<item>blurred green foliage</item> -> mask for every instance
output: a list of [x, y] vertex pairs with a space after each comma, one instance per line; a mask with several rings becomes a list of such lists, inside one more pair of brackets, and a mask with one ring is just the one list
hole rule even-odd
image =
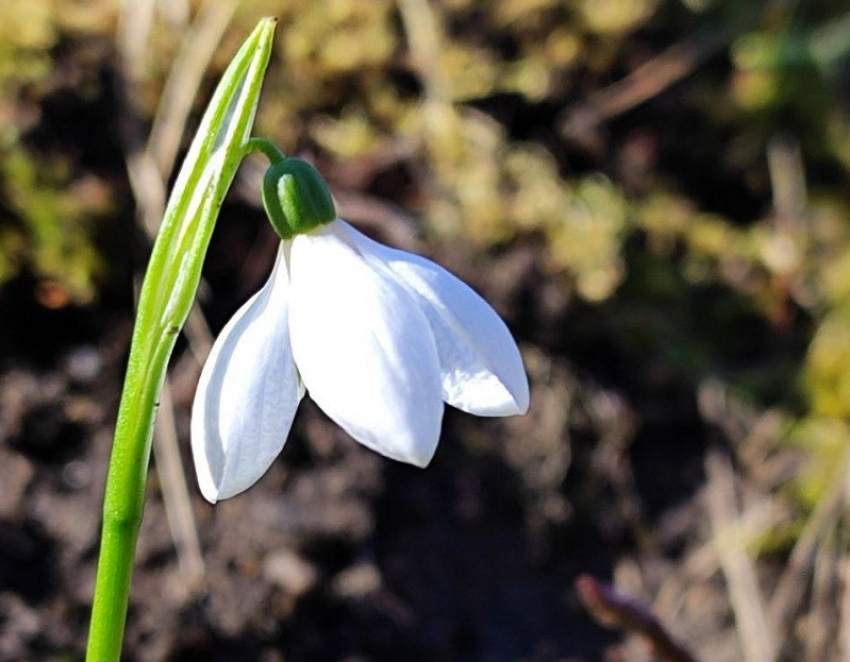
[[109, 23], [103, 21], [103, 2], [82, 8], [81, 3], [42, 2], [27, 0], [8, 0], [0, 4], [0, 192], [0, 284], [17, 274], [22, 266], [27, 265], [42, 282], [41, 299], [45, 305], [60, 306], [72, 301], [80, 303], [91, 301], [97, 294], [97, 279], [104, 266], [94, 244], [95, 218], [109, 210], [110, 191], [92, 173], [78, 171], [64, 154], [40, 154], [25, 144], [24, 135], [40, 125], [44, 102], [61, 84], [54, 51], [61, 39], [87, 32], [109, 29]]
[[[410, 183], [392, 190], [393, 201], [419, 212], [437, 239], [462, 237], [482, 251], [501, 249], [520, 237], [538, 237], [547, 247], [541, 270], [567, 282], [579, 299], [607, 315], [607, 332], [625, 364], [665, 366], [675, 373], [678, 387], [694, 389], [704, 378], [718, 375], [759, 407], [782, 407], [793, 424], [788, 440], [808, 449], [812, 468], [796, 485], [806, 503], [816, 499], [850, 441], [850, 111], [850, 11], [840, 1], [739, 3], [735, 0], [441, 0], [327, 0], [259, 0], [241, 3], [214, 65], [219, 68], [260, 15], [279, 16], [278, 43], [256, 129], [291, 150], [309, 146], [330, 166], [378, 163], [408, 173]], [[28, 149], [21, 114], [47, 97], [55, 86], [55, 45], [70, 35], [113, 37], [118, 4], [101, 1], [83, 26], [78, 4], [8, 0], [0, 5], [0, 111], [3, 206], [0, 221], [0, 282], [26, 263], [41, 277], [59, 280], [78, 302], [93, 296], [101, 263], [93, 246], [91, 218], [108, 208], [108, 196], [78, 196], [74, 187], [89, 174], [60, 156], [35, 154]], [[586, 143], [577, 145], [561, 131], [565, 110], [627, 76], [672, 44], [694, 45], [696, 35], [707, 35], [720, 44], [678, 82], [587, 127]], [[148, 112], [152, 114], [179, 32], [157, 22], [149, 44]]]

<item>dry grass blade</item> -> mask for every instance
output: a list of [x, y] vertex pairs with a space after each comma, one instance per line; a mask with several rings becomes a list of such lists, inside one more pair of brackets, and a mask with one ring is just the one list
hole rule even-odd
[[[843, 662], [850, 662], [850, 533], [846, 519], [840, 531], [840, 543], [839, 548], [843, 550], [843, 554], [838, 566], [840, 589], [839, 606], [838, 658]], [[843, 506], [842, 511], [846, 513], [850, 504], [850, 474], [846, 469], [841, 472], [844, 477]]]
[[184, 470], [179, 451], [179, 447], [174, 418], [174, 407], [169, 384], [165, 382], [160, 397], [160, 407], [156, 421], [153, 442], [157, 471], [160, 478], [167, 518], [177, 553], [182, 585], [189, 595], [196, 593], [201, 586], [205, 571], [197, 530]]
[[156, 7], [156, 0], [138, 0], [140, 1], [123, 3], [121, 12], [119, 16], [119, 22], [117, 39], [119, 52], [121, 53], [123, 74], [127, 80], [134, 81], [141, 79], [144, 71], [144, 58], [147, 48], [147, 43], [153, 20]]
[[[448, 78], [440, 57], [445, 39], [441, 6], [424, 0], [397, 0], [404, 33], [408, 42], [413, 62], [417, 68], [424, 88], [420, 111], [422, 126], [417, 148], [433, 153], [438, 147], [456, 139], [454, 131], [460, 113], [452, 103]], [[443, 231], [455, 231], [459, 229], [461, 221], [451, 195], [439, 178], [432, 173], [422, 173], [429, 196], [441, 210], [437, 227]]]
[[708, 476], [708, 506], [715, 545], [721, 567], [727, 582], [731, 602], [738, 627], [744, 658], [748, 662], [773, 662], [776, 658], [775, 638], [763, 604], [752, 562], [747, 553], [739, 524], [739, 515], [736, 499], [734, 472], [729, 459], [713, 452], [706, 460], [706, 472]]
[[168, 77], [152, 127], [148, 145], [148, 149], [162, 177], [167, 178], [172, 170], [190, 112], [204, 73], [234, 13], [238, 3], [233, 0], [212, 0], [205, 3], [194, 22]]
[[807, 189], [804, 166], [799, 142], [796, 138], [786, 135], [777, 135], [768, 143], [767, 154], [768, 167], [771, 183], [773, 202], [777, 224], [789, 232], [800, 231], [807, 202]]
[[448, 83], [440, 61], [442, 34], [441, 23], [436, 13], [438, 9], [425, 0], [398, 0], [398, 5], [410, 49], [425, 84], [426, 102], [449, 103]]
[[833, 543], [833, 539], [820, 546], [813, 574], [811, 608], [806, 620], [805, 653], [804, 658], [805, 662], [818, 662], [831, 659], [829, 652], [835, 639], [837, 628], [835, 603], [839, 593], [838, 587], [839, 561]]
[[771, 619], [774, 631], [780, 635], [790, 630], [792, 621], [798, 610], [803, 599], [819, 546], [823, 540], [836, 525], [841, 514], [844, 501], [844, 471], [839, 471], [833, 483], [820, 499], [802, 531], [792, 552], [785, 570], [774, 593], [770, 603]]
[[850, 552], [845, 552], [840, 565], [841, 595], [839, 614], [839, 642], [840, 654], [839, 659], [843, 662], [850, 662]]

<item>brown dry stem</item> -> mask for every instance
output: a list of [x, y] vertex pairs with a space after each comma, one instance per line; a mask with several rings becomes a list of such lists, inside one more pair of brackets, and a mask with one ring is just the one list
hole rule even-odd
[[641, 636], [658, 658], [667, 662], [696, 662], [696, 658], [685, 648], [674, 640], [661, 623], [647, 606], [631, 598], [621, 595], [610, 586], [588, 575], [581, 575], [575, 582], [576, 589], [583, 604], [597, 622], [607, 628], [633, 632]]

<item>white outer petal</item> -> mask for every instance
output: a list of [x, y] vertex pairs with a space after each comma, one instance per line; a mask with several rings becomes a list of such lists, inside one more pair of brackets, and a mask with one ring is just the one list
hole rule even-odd
[[408, 292], [393, 279], [373, 270], [353, 248], [340, 237], [339, 222], [334, 223], [293, 239], [291, 258], [291, 329], [293, 352], [307, 391], [317, 404], [338, 424], [359, 442], [388, 457], [420, 466], [426, 466], [434, 454], [439, 438], [443, 411], [437, 351], [424, 316]]
[[265, 473], [284, 445], [303, 391], [292, 356], [289, 338], [288, 309], [289, 283], [282, 244], [273, 271], [263, 288], [241, 307], [224, 328], [215, 343], [202, 371], [192, 410], [191, 441], [197, 476], [202, 494], [210, 502], [234, 496], [251, 486]]
[[402, 284], [414, 293], [432, 329], [438, 349], [442, 374], [443, 397], [447, 403], [464, 411], [481, 416], [503, 416], [527, 413], [529, 405], [528, 381], [517, 345], [503, 321], [485, 300], [459, 279], [435, 263], [419, 256], [384, 246], [370, 239], [349, 225], [344, 225], [358, 249], [373, 266], [388, 268]]

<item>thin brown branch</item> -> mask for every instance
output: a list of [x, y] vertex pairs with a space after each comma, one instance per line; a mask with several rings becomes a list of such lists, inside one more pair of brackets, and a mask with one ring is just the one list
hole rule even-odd
[[704, 62], [726, 47], [736, 32], [730, 25], [724, 28], [701, 31], [668, 48], [639, 67], [623, 79], [591, 94], [587, 98], [564, 111], [560, 125], [560, 131], [565, 138], [579, 142], [585, 142], [598, 126], [655, 97], [692, 73]]
[[600, 624], [608, 628], [633, 632], [641, 636], [659, 659], [668, 662], [696, 662], [696, 658], [686, 649], [674, 640], [661, 623], [646, 605], [618, 593], [610, 586], [588, 575], [581, 575], [575, 582], [576, 589], [581, 600], [585, 607]]

